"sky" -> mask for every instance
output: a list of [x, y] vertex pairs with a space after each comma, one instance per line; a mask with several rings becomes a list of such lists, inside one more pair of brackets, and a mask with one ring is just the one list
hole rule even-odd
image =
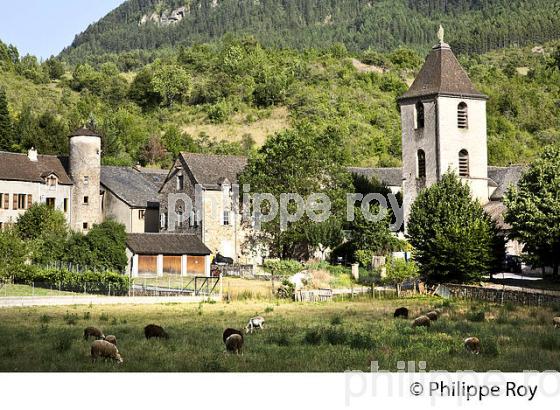
[[86, 29], [88, 25], [96, 21], [125, 1], [123, 0], [0, 0], [0, 40], [5, 43], [15, 45], [22, 56], [29, 53], [43, 59], [47, 58], [52, 55], [56, 55], [72, 42], [75, 36]]

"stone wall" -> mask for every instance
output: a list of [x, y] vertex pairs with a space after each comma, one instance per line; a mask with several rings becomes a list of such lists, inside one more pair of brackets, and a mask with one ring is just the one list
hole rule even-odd
[[446, 297], [484, 301], [501, 304], [506, 303], [513, 303], [517, 305], [542, 306], [547, 306], [560, 304], [560, 292], [526, 289], [517, 289], [509, 287], [501, 288], [495, 288], [450, 284], [440, 285], [437, 294]]

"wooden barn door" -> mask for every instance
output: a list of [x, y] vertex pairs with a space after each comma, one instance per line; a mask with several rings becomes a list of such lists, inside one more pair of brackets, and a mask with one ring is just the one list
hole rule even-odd
[[138, 271], [139, 275], [157, 275], [157, 256], [149, 255], [138, 255]]
[[165, 274], [180, 275], [181, 273], [181, 261], [182, 257], [180, 256], [164, 256], [163, 259], [163, 273]]
[[195, 256], [187, 255], [187, 273], [198, 276], [205, 276], [205, 256]]

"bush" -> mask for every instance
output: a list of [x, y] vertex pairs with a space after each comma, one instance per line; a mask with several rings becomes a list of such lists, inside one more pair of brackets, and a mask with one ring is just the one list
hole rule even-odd
[[276, 276], [284, 276], [288, 277], [293, 275], [303, 270], [303, 266], [300, 262], [293, 260], [286, 259], [284, 260], [266, 260], [263, 267], [265, 271], [275, 275]]
[[350, 347], [354, 349], [374, 349], [375, 347], [375, 343], [373, 339], [368, 335], [363, 333], [356, 333], [351, 336], [350, 341]]
[[304, 341], [306, 343], [312, 345], [318, 345], [321, 343], [322, 339], [322, 331], [319, 329], [309, 329], [305, 332]]
[[63, 291], [78, 292], [84, 292], [84, 288], [89, 293], [106, 294], [110, 291], [112, 295], [124, 295], [128, 293], [130, 282], [129, 277], [117, 273], [107, 272], [84, 272], [80, 273], [72, 272], [62, 269], [44, 269], [33, 266], [27, 266], [14, 274], [14, 283], [19, 284], [30, 284], [34, 283], [36, 287], [56, 287]]
[[325, 338], [328, 343], [332, 345], [339, 345], [344, 344], [348, 341], [348, 336], [342, 329], [332, 327], [334, 328], [330, 328], [325, 331]]

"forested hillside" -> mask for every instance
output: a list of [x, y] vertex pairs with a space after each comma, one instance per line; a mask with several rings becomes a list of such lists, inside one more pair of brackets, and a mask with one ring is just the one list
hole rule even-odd
[[[167, 0], [129, 0], [78, 36], [70, 47], [62, 53], [63, 58], [72, 63], [83, 62], [93, 55], [139, 50], [147, 51], [180, 45], [186, 46], [218, 39], [226, 33], [254, 35], [264, 46], [299, 48], [327, 48], [337, 42], [343, 43], [349, 50], [358, 51], [370, 48], [380, 51], [390, 51], [402, 44], [423, 52], [432, 45], [434, 32], [441, 22], [447, 30], [448, 40], [458, 53], [479, 53], [512, 45], [525, 45], [560, 38], [560, 0]], [[164, 17], [179, 7], [184, 7], [184, 18], [175, 24], [160, 24], [153, 16]]]
[[[0, 95], [0, 149], [24, 152], [33, 145], [42, 153], [66, 153], [67, 135], [71, 130], [87, 123], [101, 133], [103, 144], [103, 159], [106, 164], [132, 165], [138, 162], [148, 165], [167, 166], [179, 151], [249, 154], [270, 135], [304, 123], [320, 132], [327, 130], [340, 133], [350, 166], [399, 166], [401, 157], [401, 137], [400, 120], [396, 99], [403, 93], [423, 62], [423, 55], [402, 47], [389, 53], [370, 51], [350, 53], [341, 44], [322, 51], [265, 48], [251, 37], [236, 39], [231, 37], [210, 44], [168, 51], [155, 61], [132, 72], [126, 70], [126, 60], [108, 58], [103, 64], [70, 66], [54, 58], [40, 64], [33, 56], [20, 57], [16, 49], [0, 43], [0, 89], [6, 89]], [[509, 48], [480, 55], [462, 56], [461, 61], [478, 88], [489, 96], [488, 115], [490, 164], [497, 165], [529, 162], [546, 145], [558, 142], [560, 137], [560, 43], [556, 42], [537, 47]], [[8, 102], [9, 114], [2, 108]]]

